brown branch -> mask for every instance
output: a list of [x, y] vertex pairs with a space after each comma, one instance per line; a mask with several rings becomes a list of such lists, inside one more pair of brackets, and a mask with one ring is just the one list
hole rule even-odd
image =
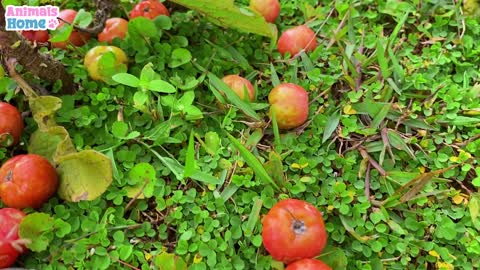
[[82, 32], [84, 32], [89, 33], [93, 35], [97, 35], [102, 32], [105, 26], [106, 22], [110, 15], [116, 4], [115, 1], [109, 0], [92, 0], [95, 4], [96, 8], [96, 10], [94, 18], [94, 25], [91, 27], [87, 28], [83, 28], [78, 26], [74, 26], [74, 28]]
[[364, 148], [360, 147], [359, 150], [360, 153], [362, 157], [368, 159], [369, 163], [379, 172], [381, 176], [386, 176], [387, 173], [386, 172], [374, 159], [370, 156]]
[[3, 60], [1, 61], [5, 63], [11, 59], [15, 60], [27, 70], [33, 74], [44, 80], [54, 83], [58, 80], [62, 81], [62, 89], [64, 93], [73, 93], [74, 89], [73, 76], [67, 72], [65, 68], [61, 62], [57, 61], [48, 55], [41, 53], [22, 37], [16, 31], [5, 31], [5, 10], [2, 4], [0, 4], [0, 56]]

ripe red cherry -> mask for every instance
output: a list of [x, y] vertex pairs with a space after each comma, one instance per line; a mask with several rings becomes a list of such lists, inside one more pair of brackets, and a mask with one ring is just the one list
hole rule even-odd
[[98, 40], [101, 42], [106, 42], [111, 43], [114, 38], [117, 38], [122, 39], [125, 37], [128, 30], [128, 21], [122, 18], [111, 18], [106, 21], [106, 22], [105, 26], [103, 30], [99, 35], [98, 33]]
[[323, 262], [319, 260], [313, 259], [303, 259], [294, 262], [288, 265], [288, 267], [284, 270], [332, 270], [332, 268]]
[[250, 7], [254, 10], [261, 14], [265, 19], [268, 22], [273, 23], [279, 15], [280, 11], [280, 4], [278, 0], [251, 0], [250, 3]]
[[17, 108], [9, 104], [10, 103], [0, 102], [0, 146], [7, 140], [7, 134], [11, 135], [13, 138], [12, 146], [13, 145], [17, 144], [19, 141], [24, 128], [23, 120], [20, 113]]
[[[69, 38], [69, 42], [75, 46], [83, 46], [90, 38], [90, 33], [80, 32], [74, 29], [71, 33]], [[59, 29], [66, 23], [62, 21], [65, 21], [69, 23], [73, 23], [77, 14], [77, 11], [70, 9], [64, 9], [66, 10], [62, 10], [59, 14], [58, 17], [62, 19], [63, 20], [59, 20], [59, 24], [56, 29]], [[53, 47], [65, 49], [67, 45], [67, 44], [66, 40], [62, 42], [52, 42]]]
[[279, 202], [272, 207], [262, 221], [262, 238], [264, 247], [275, 260], [282, 261], [287, 264], [301, 259], [312, 258], [319, 255], [324, 248], [327, 242], [327, 235], [322, 215], [313, 205], [304, 201], [295, 199], [287, 199]]
[[249, 98], [250, 101], [253, 101], [255, 97], [255, 90], [253, 86], [250, 81], [238, 75], [228, 75], [224, 77], [223, 76], [222, 81], [226, 84], [243, 100], [245, 99], [245, 88], [246, 88]]
[[145, 17], [149, 19], [153, 19], [161, 15], [170, 16], [168, 9], [159, 1], [157, 0], [146, 0], [139, 3], [131, 10], [130, 15], [130, 19], [132, 19], [138, 17]]
[[48, 31], [44, 30], [35, 31], [31, 30], [26, 30], [28, 31], [22, 31], [22, 35], [27, 39], [32, 42], [36, 41], [38, 43], [44, 43], [48, 42], [49, 39], [49, 35]]
[[305, 123], [308, 118], [309, 110], [309, 102], [308, 93], [301, 86], [291, 83], [284, 83], [277, 86], [269, 93], [268, 100], [271, 106], [269, 113], [271, 118], [274, 111], [275, 112], [277, 124], [280, 129], [289, 129], [297, 127]]
[[26, 252], [26, 249], [24, 245], [18, 241], [19, 239], [18, 233], [19, 225], [23, 219], [26, 215], [22, 211], [12, 208], [2, 208], [0, 211], [0, 269], [10, 267], [21, 253]]
[[278, 41], [277, 47], [279, 52], [284, 56], [288, 52], [291, 57], [297, 55], [300, 51], [305, 50], [305, 52], [309, 52], [313, 51], [317, 47], [317, 43], [316, 39], [315, 34], [312, 29], [305, 25], [301, 25], [289, 29], [282, 33]]
[[51, 165], [49, 161], [41, 156], [34, 154], [24, 154], [15, 156], [4, 163], [0, 168], [0, 199], [6, 206], [14, 208], [21, 209], [29, 207], [34, 208], [40, 208], [50, 197], [54, 195], [58, 187], [58, 177], [55, 168]]

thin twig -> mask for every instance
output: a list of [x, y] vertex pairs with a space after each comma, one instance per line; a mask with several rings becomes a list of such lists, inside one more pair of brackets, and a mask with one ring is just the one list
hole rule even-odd
[[132, 205], [138, 198], [143, 192], [149, 181], [147, 179], [147, 182], [146, 180], [141, 188], [135, 195], [128, 203], [125, 208], [124, 212], [126, 213], [128, 210]]
[[367, 158], [369, 162], [382, 176], [386, 176], [386, 171], [371, 157], [363, 147], [359, 147], [360, 154], [361, 154], [363, 158]]

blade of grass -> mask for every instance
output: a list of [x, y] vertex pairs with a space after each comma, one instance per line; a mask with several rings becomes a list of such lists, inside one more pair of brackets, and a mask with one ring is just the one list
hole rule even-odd
[[338, 126], [340, 118], [340, 114], [338, 111], [331, 115], [327, 121], [322, 140], [322, 144], [326, 142], [331, 136]]
[[380, 34], [381, 31], [379, 31], [377, 40], [376, 49], [377, 60], [380, 67], [380, 68], [383, 78], [389, 78], [390, 76], [390, 72], [388, 68], [388, 60], [385, 56], [385, 52], [384, 39]]
[[272, 117], [272, 125], [274, 136], [274, 143], [277, 147], [278, 146], [281, 144], [280, 134], [278, 124], [276, 120], [276, 114], [274, 110], [273, 110], [271, 115]]
[[415, 161], [416, 159], [416, 157], [411, 148], [407, 145], [403, 139], [399, 134], [392, 130], [388, 130], [387, 134], [390, 144], [394, 147], [398, 149], [407, 152]]
[[225, 133], [230, 141], [235, 148], [239, 151], [241, 155], [244, 159], [247, 164], [252, 168], [258, 178], [259, 177], [263, 182], [271, 184], [275, 189], [280, 190], [278, 186], [268, 174], [258, 159], [246, 148], [236, 139], [231, 135], [229, 133]]
[[190, 177], [193, 173], [195, 170], [195, 157], [194, 142], [193, 129], [190, 134], [189, 142], [186, 155], [186, 159], [184, 172], [183, 174], [185, 178]]
[[381, 110], [376, 115], [372, 121], [371, 127], [375, 128], [377, 129], [382, 121], [385, 119], [391, 107], [391, 104], [386, 104], [388, 105], [383, 106]]
[[263, 205], [263, 203], [262, 199], [257, 198], [259, 199], [256, 199], [249, 216], [244, 232], [246, 237], [250, 237], [253, 233], [260, 216], [260, 212]]
[[212, 73], [208, 73], [208, 75], [207, 75], [209, 79], [211, 84], [216, 88], [225, 94], [228, 100], [230, 101], [241, 110], [246, 114], [257, 121], [260, 121], [260, 118], [248, 103], [242, 100], [232, 89], [216, 76]]
[[271, 63], [270, 62], [271, 79], [273, 86], [275, 87], [281, 83], [276, 71], [276, 70], [273, 64]]
[[[184, 179], [183, 173], [185, 170], [184, 166], [180, 164], [177, 160], [171, 158], [165, 157], [161, 155], [147, 144], [141, 141], [137, 140], [137, 142], [143, 145], [155, 156], [168, 168], [173, 172], [179, 181]], [[192, 179], [201, 182], [209, 184], [220, 184], [221, 182], [219, 179], [209, 174], [196, 170], [195, 170], [190, 177]]]
[[303, 66], [305, 70], [305, 72], [308, 72], [314, 69], [314, 67], [313, 63], [307, 54], [303, 51], [302, 51], [300, 55], [302, 60]]

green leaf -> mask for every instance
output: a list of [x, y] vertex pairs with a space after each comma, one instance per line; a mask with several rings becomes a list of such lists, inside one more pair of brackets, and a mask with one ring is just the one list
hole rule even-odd
[[[98, 69], [102, 80], [110, 84], [114, 84], [116, 82], [111, 78], [115, 75], [119, 73], [125, 73], [127, 70], [127, 66], [121, 62], [120, 65], [117, 61], [116, 56], [113, 52], [109, 51], [102, 54], [98, 61]], [[130, 78], [126, 79], [134, 80], [136, 79], [132, 79], [129, 75]]]
[[55, 161], [61, 156], [67, 154], [76, 152], [75, 148], [69, 136], [68, 131], [64, 127], [60, 126], [54, 126], [43, 129], [39, 129], [31, 134], [28, 146], [28, 152], [32, 154], [37, 154], [42, 156], [49, 160], [51, 164], [55, 164]]
[[324, 132], [322, 140], [322, 143], [325, 143], [331, 136], [338, 126], [340, 118], [340, 114], [339, 112], [335, 112], [328, 118], [326, 126]]
[[273, 181], [279, 185], [280, 187], [284, 187], [286, 180], [285, 174], [284, 173], [282, 159], [281, 155], [274, 151], [269, 152], [269, 160], [263, 165], [268, 174], [272, 177]]
[[33, 213], [28, 215], [24, 218], [20, 224], [19, 231], [19, 237], [23, 239], [27, 239], [31, 241], [26, 244], [27, 248], [35, 252], [39, 252], [47, 250], [50, 243], [51, 239], [48, 235], [49, 232], [53, 231], [53, 228], [55, 221], [51, 216], [45, 213]]
[[156, 171], [154, 167], [148, 163], [138, 163], [130, 170], [128, 174], [129, 182], [133, 186], [126, 187], [127, 195], [128, 197], [132, 198], [138, 195], [138, 199], [148, 198], [152, 197], [155, 185], [156, 177]]
[[210, 131], [205, 134], [205, 142], [203, 145], [206, 151], [211, 155], [215, 155], [220, 148], [221, 144], [221, 141], [217, 132], [211, 131]]
[[51, 42], [60, 42], [67, 41], [69, 38], [73, 30], [73, 26], [68, 24], [64, 24], [62, 27], [56, 30], [54, 30], [52, 36], [49, 40]]
[[157, 29], [166, 30], [170, 30], [172, 26], [172, 21], [170, 17], [166, 16], [156, 16], [153, 21]]
[[182, 258], [171, 253], [164, 252], [154, 257], [153, 261], [155, 266], [160, 270], [185, 270], [187, 269], [187, 265], [185, 261]]
[[155, 76], [156, 74], [152, 67], [153, 67], [153, 63], [150, 62], [144, 66], [140, 74], [140, 84], [144, 85], [148, 85], [149, 82], [155, 79]]
[[118, 138], [125, 138], [128, 132], [128, 124], [122, 121], [117, 121], [113, 123], [112, 128], [112, 134]]
[[184, 174], [183, 172], [184, 177], [190, 177], [196, 169], [195, 168], [195, 155], [194, 142], [193, 129], [190, 133], [189, 141], [186, 156], [186, 161], [185, 165]]
[[327, 246], [322, 252], [320, 256], [318, 258], [324, 262], [332, 268], [330, 269], [341, 270], [346, 270], [347, 268], [348, 261], [346, 256], [343, 250], [339, 248], [331, 246]]
[[88, 12], [83, 9], [81, 9], [78, 11], [73, 23], [83, 28], [85, 28], [92, 22], [93, 18], [93, 16]]
[[378, 39], [377, 37], [376, 54], [377, 58], [383, 78], [388, 78], [390, 75], [390, 71], [388, 67], [388, 60], [385, 56], [385, 48], [384, 43], [385, 39], [379, 34]]
[[372, 119], [371, 127], [375, 128], [377, 129], [382, 121], [384, 120], [388, 113], [391, 107], [391, 104], [387, 104], [389, 105], [384, 106], [375, 116], [373, 120]]
[[182, 48], [178, 48], [174, 50], [173, 50], [169, 64], [168, 64], [170, 68], [175, 68], [185, 64], [189, 62], [192, 58], [192, 56], [189, 50]]
[[140, 83], [140, 80], [135, 76], [131, 74], [127, 73], [118, 73], [114, 75], [113, 74], [112, 79], [116, 82], [125, 85], [135, 88], [139, 87]]
[[148, 87], [149, 90], [162, 93], [176, 93], [177, 91], [175, 87], [171, 84], [165, 81], [161, 80], [154, 80], [149, 82]]
[[133, 99], [134, 103], [137, 108], [140, 108], [144, 106], [147, 102], [149, 98], [149, 94], [143, 91], [138, 91], [134, 93]]
[[112, 182], [113, 176], [112, 161], [106, 156], [94, 150], [83, 150], [83, 151], [62, 156], [57, 159], [57, 169], [60, 179], [60, 183], [58, 193], [61, 198], [67, 201], [76, 202], [84, 200], [93, 200], [102, 195]]
[[472, 222], [474, 226], [477, 230], [480, 230], [480, 193], [477, 192], [477, 193], [472, 194], [469, 202], [468, 207], [470, 214]]
[[276, 25], [267, 23], [262, 16], [253, 12], [247, 15], [245, 11], [234, 5], [233, 1], [204, 0], [202, 1], [180, 0], [170, 0], [173, 2], [204, 14], [214, 23], [220, 26], [232, 28], [248, 33], [252, 33], [272, 38], [272, 43], [276, 43], [277, 33]]
[[279, 189], [278, 185], [277, 185], [269, 175], [263, 166], [254, 155], [237, 140], [231, 135], [229, 133], [225, 133], [230, 141], [233, 145], [240, 153], [243, 158], [248, 165], [252, 168], [256, 175], [258, 177], [263, 181], [270, 184], [277, 189]]
[[388, 136], [389, 141], [392, 146], [400, 150], [407, 152], [412, 158], [412, 159], [416, 159], [416, 157], [411, 148], [407, 145], [402, 137], [397, 133], [393, 130], [389, 129], [387, 134]]
[[260, 217], [260, 212], [263, 205], [263, 200], [259, 198], [255, 200], [246, 225], [244, 229], [245, 236], [247, 237], [251, 237], [254, 231], [256, 225]]
[[457, 116], [453, 119], [445, 119], [439, 120], [436, 122], [440, 123], [452, 125], [457, 126], [476, 126], [480, 124], [480, 118], [471, 117], [461, 116]]
[[129, 20], [128, 25], [128, 31], [131, 35], [138, 36], [138, 35], [150, 38], [155, 37], [158, 35], [158, 31], [156, 26], [154, 22], [151, 20], [141, 16], [133, 19]]

